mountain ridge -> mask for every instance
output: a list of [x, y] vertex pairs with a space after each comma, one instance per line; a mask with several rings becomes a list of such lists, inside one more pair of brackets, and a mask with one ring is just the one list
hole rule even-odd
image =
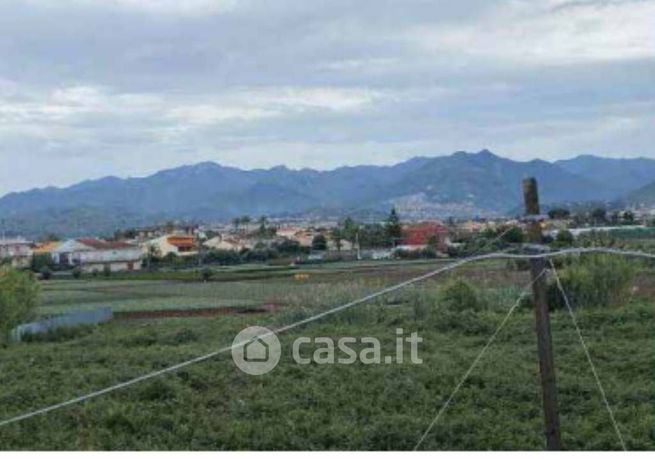
[[[111, 176], [85, 181], [66, 187], [49, 187], [11, 193], [0, 198], [0, 216], [10, 231], [31, 235], [45, 229], [67, 235], [108, 233], [124, 225], [158, 222], [163, 219], [221, 221], [245, 214], [276, 216], [326, 215], [339, 217], [353, 213], [385, 214], [391, 206], [396, 206], [404, 217], [413, 219], [454, 217], [499, 216], [521, 205], [520, 180], [529, 175], [539, 179], [542, 203], [593, 201], [614, 201], [644, 185], [652, 170], [655, 175], [655, 159], [611, 159], [585, 155], [570, 159], [550, 162], [539, 159], [516, 161], [484, 149], [476, 153], [459, 151], [447, 156], [416, 157], [391, 165], [342, 166], [331, 170], [293, 169], [283, 166], [245, 170], [208, 161], [162, 170], [144, 177], [122, 178]], [[74, 221], [77, 210], [83, 223]]]

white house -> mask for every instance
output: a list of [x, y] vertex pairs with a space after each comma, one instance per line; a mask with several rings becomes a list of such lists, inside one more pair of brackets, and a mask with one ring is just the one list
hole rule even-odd
[[194, 236], [182, 234], [173, 234], [171, 235], [165, 235], [145, 242], [141, 245], [143, 253], [147, 255], [153, 247], [161, 257], [171, 254], [178, 256], [189, 256], [197, 254], [196, 240]]
[[141, 270], [142, 250], [137, 246], [122, 242], [115, 242], [89, 238], [81, 238], [65, 241], [52, 251], [53, 262], [69, 267], [79, 267], [85, 272], [102, 271], [108, 268], [111, 272]]
[[251, 248], [252, 245], [241, 239], [236, 237], [219, 235], [207, 241], [203, 244], [206, 248], [217, 250], [225, 250], [240, 251], [247, 248]]
[[16, 268], [25, 268], [29, 266], [31, 261], [32, 253], [31, 243], [25, 239], [19, 238], [14, 239], [0, 239], [0, 262], [8, 259], [12, 266]]

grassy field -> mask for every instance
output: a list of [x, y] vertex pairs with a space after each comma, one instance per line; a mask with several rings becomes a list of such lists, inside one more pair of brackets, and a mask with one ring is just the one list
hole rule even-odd
[[[504, 262], [488, 262], [458, 270], [457, 275], [470, 279], [483, 290], [484, 308], [476, 312], [454, 310], [441, 303], [437, 291], [450, 274], [360, 307], [334, 314], [280, 336], [283, 352], [281, 362], [271, 373], [260, 377], [247, 376], [237, 369], [228, 354], [72, 407], [0, 428], [0, 449], [88, 450], [341, 449], [412, 449], [528, 280], [525, 272], [507, 270]], [[60, 281], [44, 283], [42, 315], [110, 304], [115, 310], [129, 310], [226, 306], [243, 307], [272, 301], [282, 305], [276, 313], [195, 318], [117, 321], [51, 341], [23, 343], [0, 349], [0, 420], [144, 374], [231, 344], [236, 333], [247, 325], [280, 326], [433, 268], [425, 263], [408, 264], [343, 266], [311, 270], [309, 279], [295, 281], [292, 274], [279, 277], [202, 283], [176, 280], [128, 280]], [[531, 310], [519, 308], [421, 447], [431, 450], [544, 449], [537, 355]], [[634, 295], [608, 309], [578, 311], [579, 322], [629, 449], [654, 449], [654, 422], [655, 326], [652, 270], [641, 269]], [[566, 449], [616, 449], [620, 447], [568, 315], [562, 310], [552, 314], [563, 442]], [[419, 349], [423, 364], [362, 365], [297, 365], [291, 357], [291, 342], [299, 336], [375, 336], [383, 342], [383, 354], [393, 352], [396, 328], [418, 332], [424, 341]]]

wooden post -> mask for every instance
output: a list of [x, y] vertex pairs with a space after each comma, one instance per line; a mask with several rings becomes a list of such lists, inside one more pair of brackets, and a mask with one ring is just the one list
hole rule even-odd
[[[546, 279], [542, 274], [546, 267], [546, 260], [542, 258], [530, 259], [533, 295], [535, 306], [536, 329], [541, 380], [545, 426], [546, 446], [548, 450], [562, 450], [560, 437], [556, 381], [555, 369], [547, 300], [547, 288]], [[540, 210], [537, 183], [534, 178], [528, 178], [523, 181], [523, 190], [526, 214], [530, 216], [539, 216]], [[542, 244], [541, 224], [537, 219], [528, 223], [528, 241], [533, 244]]]

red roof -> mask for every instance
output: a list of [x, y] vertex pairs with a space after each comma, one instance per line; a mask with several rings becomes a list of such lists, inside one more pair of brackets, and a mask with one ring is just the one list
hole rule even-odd
[[107, 241], [98, 239], [88, 238], [80, 238], [75, 240], [79, 243], [97, 250], [110, 250], [127, 249], [131, 249], [136, 247], [132, 245], [125, 242], [117, 241]]
[[427, 245], [432, 237], [439, 244], [443, 243], [448, 233], [448, 229], [442, 225], [437, 223], [422, 223], [403, 228], [403, 245]]
[[168, 243], [178, 248], [183, 249], [190, 249], [194, 247], [195, 241], [193, 236], [170, 236], [166, 239]]

